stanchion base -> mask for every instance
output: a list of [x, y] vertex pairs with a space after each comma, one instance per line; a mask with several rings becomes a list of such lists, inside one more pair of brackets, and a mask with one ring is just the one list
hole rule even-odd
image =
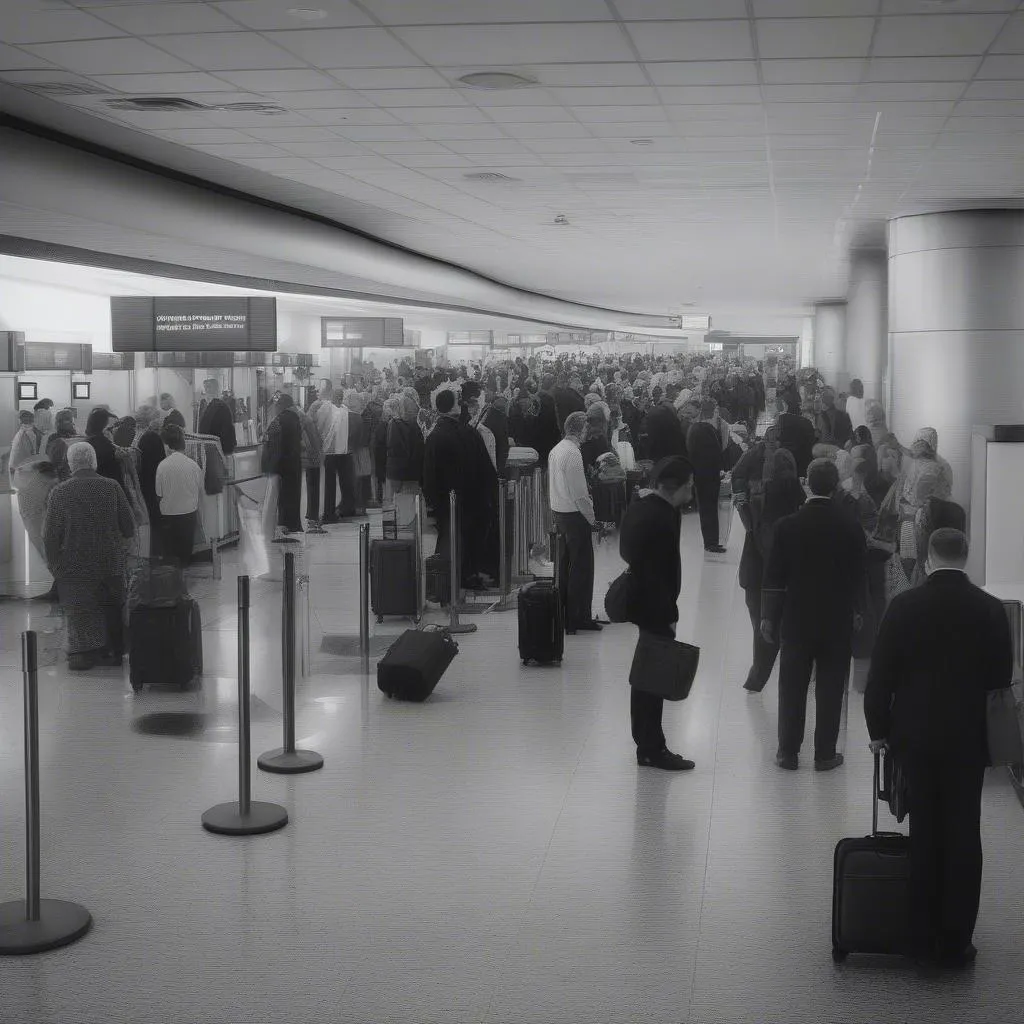
[[301, 749], [287, 752], [282, 748], [277, 748], [259, 756], [257, 763], [259, 768], [265, 771], [281, 774], [296, 774], [314, 771], [323, 767], [324, 761], [322, 756], [315, 752]]
[[0, 904], [0, 955], [21, 955], [48, 951], [73, 943], [86, 934], [92, 925], [92, 916], [84, 907], [72, 902], [50, 899], [42, 899], [40, 909], [40, 919], [36, 921], [26, 921], [26, 901], [18, 900]]
[[466, 634], [476, 632], [478, 627], [475, 623], [462, 623], [455, 625], [448, 625], [444, 627], [450, 634]]
[[288, 821], [287, 811], [281, 806], [267, 802], [251, 801], [249, 814], [242, 816], [238, 801], [216, 805], [202, 814], [202, 824], [205, 829], [214, 833], [228, 835], [247, 835], [267, 833], [284, 827]]

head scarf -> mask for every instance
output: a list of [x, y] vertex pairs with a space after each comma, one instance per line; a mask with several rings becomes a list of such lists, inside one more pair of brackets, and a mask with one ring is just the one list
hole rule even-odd
[[911, 446], [912, 451], [916, 457], [934, 458], [937, 453], [937, 433], [934, 428], [927, 427], [923, 427], [916, 433]]

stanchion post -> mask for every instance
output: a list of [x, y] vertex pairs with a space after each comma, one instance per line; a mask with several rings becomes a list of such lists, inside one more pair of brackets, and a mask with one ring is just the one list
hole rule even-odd
[[426, 605], [424, 557], [423, 550], [423, 500], [421, 492], [415, 495], [414, 514], [414, 553], [416, 569], [417, 620], [423, 615]]
[[364, 665], [364, 671], [368, 670], [370, 651], [370, 608], [369, 579], [370, 575], [369, 538], [370, 528], [368, 522], [359, 525], [359, 598], [360, 602], [359, 641], [360, 652]]
[[507, 508], [508, 492], [508, 483], [503, 477], [498, 478], [499, 510], [500, 559], [499, 564], [499, 585], [502, 607], [506, 605], [510, 597], [511, 591], [511, 551], [507, 536], [508, 522]]
[[478, 627], [473, 623], [460, 624], [458, 608], [461, 596], [461, 549], [458, 514], [457, 494], [453, 489], [449, 494], [449, 542], [450, 582], [449, 609], [449, 624], [448, 629], [450, 633], [464, 634], [475, 632]]
[[324, 762], [322, 756], [311, 750], [297, 750], [295, 744], [295, 671], [296, 667], [295, 554], [288, 551], [284, 557], [283, 589], [282, 594], [282, 667], [284, 735], [282, 747], [266, 752], [259, 757], [258, 764], [261, 769], [277, 774], [295, 774], [313, 771], [322, 767]]
[[25, 788], [26, 810], [26, 899], [0, 904], [0, 955], [19, 955], [40, 952], [70, 944], [85, 935], [92, 923], [91, 915], [85, 908], [75, 903], [59, 900], [41, 899], [41, 885], [38, 687], [37, 639], [35, 631], [25, 631], [21, 636], [24, 695]]
[[202, 814], [202, 826], [212, 833], [230, 835], [246, 835], [266, 833], [282, 828], [288, 821], [287, 811], [279, 805], [251, 800], [250, 673], [249, 640], [250, 578], [242, 575], [238, 579], [238, 639], [239, 797], [237, 802], [229, 802], [216, 805]]

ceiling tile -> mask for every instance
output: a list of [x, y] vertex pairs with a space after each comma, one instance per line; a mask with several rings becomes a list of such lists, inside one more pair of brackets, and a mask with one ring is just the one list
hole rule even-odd
[[864, 80], [868, 82], [901, 82], [966, 81], [971, 78], [979, 64], [979, 56], [969, 57], [923, 57], [901, 58], [874, 58], [869, 61]]
[[226, 16], [205, 3], [140, 3], [121, 6], [97, 8], [97, 14], [105, 21], [131, 34], [139, 36], [161, 35], [167, 33], [186, 33], [213, 32], [237, 30], [239, 26]]
[[139, 39], [131, 38], [111, 38], [33, 45], [25, 47], [31, 52], [62, 67], [87, 75], [97, 74], [186, 72], [195, 70], [192, 66]]
[[497, 125], [483, 124], [435, 124], [433, 125], [419, 125], [417, 129], [420, 137], [434, 141], [461, 140], [477, 140], [498, 139], [506, 137]]
[[312, 161], [313, 164], [337, 171], [342, 171], [358, 169], [389, 168], [394, 165], [386, 158], [368, 152], [366, 155], [341, 156], [330, 156], [317, 158]]
[[[678, 136], [684, 133], [684, 129], [680, 125], [671, 123], [646, 123], [638, 125], [631, 123], [596, 123], [587, 126], [591, 135], [601, 138], [622, 138], [672, 136]], [[545, 127], [554, 128], [558, 126], [551, 125]]]
[[352, 156], [365, 155], [366, 151], [363, 147], [354, 142], [338, 138], [333, 141], [302, 143], [281, 143], [278, 148], [299, 157], [314, 158], [337, 156]]
[[395, 125], [371, 126], [367, 125], [335, 126], [335, 134], [356, 142], [405, 141], [421, 141], [423, 137], [414, 127], [399, 124]]
[[531, 140], [528, 144], [529, 148], [538, 154], [557, 153], [604, 153], [609, 151], [609, 141], [596, 139], [548, 139], [544, 140]]
[[434, 154], [406, 154], [393, 156], [393, 162], [408, 167], [416, 169], [423, 169], [446, 168], [472, 170], [477, 166], [473, 161], [466, 157], [455, 154], [438, 155]]
[[878, 57], [971, 55], [984, 53], [994, 40], [1004, 19], [1001, 15], [948, 15], [926, 17], [890, 17], [881, 20], [872, 53]]
[[0, 6], [0, 36], [5, 42], [13, 44], [99, 39], [124, 35], [121, 31], [106, 22], [81, 11], [66, 10], [35, 12], [25, 9], [24, 5], [15, 0]]
[[352, 28], [348, 29], [322, 29], [267, 33], [267, 38], [319, 68], [412, 67], [422, 63], [386, 30], [379, 28]]
[[250, 111], [224, 110], [208, 111], [204, 116], [211, 124], [244, 129], [265, 127], [272, 125], [276, 127], [299, 126], [305, 127], [309, 124], [301, 114], [292, 112], [275, 115], [272, 118], [262, 114]]
[[644, 65], [656, 85], [673, 86], [702, 85], [750, 85], [757, 84], [757, 67], [754, 61], [735, 60], [733, 61], [697, 61], [650, 63]]
[[616, 8], [624, 21], [703, 19], [715, 19], [746, 18], [746, 0], [616, 0]]
[[514, 107], [504, 107], [488, 108], [487, 115], [495, 121], [502, 123], [508, 122], [515, 123], [538, 122], [562, 122], [574, 120], [572, 115], [562, 107], [555, 106], [545, 107], [541, 106], [537, 107], [530, 106]]
[[658, 90], [663, 104], [700, 104], [715, 103], [728, 104], [732, 103], [753, 104], [761, 101], [761, 90], [759, 86], [695, 86], [663, 87]]
[[473, 24], [519, 22], [578, 22], [611, 20], [611, 14], [604, 0], [488, 0], [363, 0], [363, 6], [382, 23], [389, 25], [410, 25]]
[[840, 101], [854, 98], [857, 87], [852, 84], [823, 83], [816, 84], [766, 85], [764, 89], [764, 96], [767, 103], [788, 102], [815, 101], [821, 102]]
[[[226, 0], [212, 5], [244, 26], [258, 31], [297, 29], [307, 23], [288, 13], [289, 5], [281, 0]], [[327, 16], [315, 23], [322, 29], [372, 25], [371, 19], [347, 0], [316, 0], [315, 9], [324, 11]]]
[[651, 105], [660, 102], [657, 93], [651, 87], [637, 88], [626, 87], [618, 88], [614, 87], [608, 88], [595, 87], [591, 88], [554, 88], [549, 90], [561, 103], [567, 106]]
[[1024, 79], [1024, 56], [1007, 55], [986, 56], [977, 72], [976, 78], [980, 80], [1015, 80]]
[[123, 93], [164, 95], [188, 93], [216, 93], [224, 90], [224, 82], [213, 76], [199, 72], [189, 73], [104, 75], [92, 75], [93, 80], [109, 88], [117, 90]]
[[[203, 125], [223, 124], [221, 122], [214, 122], [214, 113], [179, 112], [129, 111], [109, 111], [106, 117], [142, 130], [179, 129], [193, 128]], [[234, 127], [229, 123], [226, 127]]]
[[761, 66], [764, 82], [770, 84], [855, 83], [860, 81], [865, 69], [864, 59], [850, 58], [846, 59], [791, 59], [761, 60]]
[[190, 129], [169, 129], [154, 131], [153, 134], [172, 142], [188, 145], [196, 145], [200, 146], [214, 144], [241, 143], [251, 143], [252, 139], [246, 134], [235, 129], [223, 128], [192, 128]]
[[473, 161], [476, 166], [500, 170], [504, 167], [539, 167], [543, 165], [543, 160], [536, 154], [530, 152], [521, 154], [502, 154], [491, 157], [486, 154], [467, 155], [467, 159]]
[[754, 16], [758, 18], [797, 18], [823, 16], [874, 16], [878, 10], [878, 0], [821, 0], [753, 0]]
[[[508, 139], [500, 140], [454, 140], [447, 144], [448, 148], [455, 152], [469, 155], [492, 154], [516, 154], [530, 151], [523, 144], [516, 140]], [[529, 148], [533, 148], [531, 143]]]
[[1024, 13], [1018, 13], [1012, 17], [998, 37], [992, 48], [992, 53], [1003, 54], [1024, 54]]
[[725, 104], [717, 106], [694, 104], [692, 105], [669, 105], [665, 107], [667, 115], [674, 120], [735, 121], [763, 124], [764, 110], [760, 105], [740, 104]]
[[422, 67], [401, 68], [330, 69], [330, 74], [344, 85], [357, 90], [446, 88], [449, 84], [445, 77], [434, 69]]
[[[882, 13], [887, 15], [896, 14], [940, 14], [947, 13], [940, 4], [926, 0], [883, 0]], [[957, 12], [972, 12], [976, 13], [997, 12], [1006, 12], [1014, 10], [1019, 6], [1019, 0], [955, 0]]]
[[253, 32], [218, 33], [157, 36], [148, 41], [203, 70], [261, 70], [304, 67], [303, 61], [287, 51], [268, 42], [260, 34]]
[[671, 22], [632, 22], [626, 26], [643, 61], [714, 60], [749, 59], [754, 57], [748, 22], [738, 20]]
[[51, 66], [48, 61], [22, 50], [0, 43], [0, 70], [45, 69]]
[[256, 143], [241, 144], [207, 145], [195, 147], [209, 154], [227, 159], [232, 159], [237, 157], [254, 158], [281, 156], [281, 151], [274, 146]]
[[586, 106], [574, 108], [572, 112], [579, 121], [587, 123], [628, 123], [663, 122], [667, 119], [664, 110], [659, 106], [640, 107], [622, 106]]
[[360, 93], [340, 88], [310, 90], [300, 90], [283, 92], [267, 91], [263, 94], [289, 109], [302, 110], [353, 108], [367, 108], [372, 105]]
[[425, 89], [363, 90], [361, 94], [375, 105], [386, 108], [463, 106], [468, 105], [463, 92], [455, 89]]
[[856, 100], [901, 101], [958, 100], [965, 86], [959, 82], [922, 82], [918, 83], [903, 82], [899, 83], [867, 83], [857, 87]]
[[302, 126], [284, 127], [269, 126], [264, 128], [256, 127], [247, 129], [247, 135], [262, 141], [274, 143], [289, 142], [289, 143], [304, 142], [335, 141], [338, 135], [324, 127], [306, 127]]
[[531, 88], [515, 89], [504, 91], [494, 91], [482, 89], [474, 89], [468, 87], [460, 90], [467, 100], [479, 107], [486, 108], [505, 106], [558, 106], [558, 101], [547, 90], [540, 88]]
[[1007, 116], [1016, 117], [1024, 115], [1024, 101], [1010, 100], [965, 100], [956, 105], [955, 112], [956, 116]]
[[[730, 137], [753, 136], [764, 135], [766, 130], [762, 120], [752, 123], [728, 121], [690, 121], [678, 119], [673, 119], [676, 131], [685, 137], [694, 136], [711, 136]], [[595, 132], [599, 126], [595, 126]]]
[[1013, 100], [1024, 99], [1024, 76], [1020, 79], [1009, 81], [976, 81], [969, 86], [964, 96], [965, 100]]
[[581, 24], [436, 26], [396, 29], [394, 33], [431, 65], [460, 66], [468, 63], [514, 65], [533, 63], [626, 62], [634, 60], [634, 56], [618, 25], [610, 24], [582, 23]]
[[396, 108], [396, 114], [402, 122], [414, 124], [486, 123], [490, 122], [486, 114], [475, 107], [438, 107], [422, 108], [416, 107]]
[[[319, 72], [306, 69], [294, 70], [269, 70], [227, 71], [219, 73], [219, 77], [241, 88], [260, 93], [315, 91], [321, 90], [330, 91], [335, 84], [334, 80]], [[350, 95], [343, 90], [337, 90], [339, 95]]]
[[[647, 86], [648, 82], [641, 65], [634, 62], [601, 63], [551, 64], [537, 64], [518, 69], [521, 73], [530, 75], [547, 87]], [[478, 68], [468, 68], [443, 69], [451, 79]]]
[[[553, 123], [530, 122], [515, 124], [502, 124], [502, 130], [508, 135], [515, 139], [525, 140], [549, 138], [586, 138], [593, 137], [593, 133], [585, 126], [576, 122], [564, 123]], [[637, 129], [627, 125], [635, 133]]]
[[303, 116], [313, 124], [322, 125], [374, 124], [396, 124], [401, 122], [390, 113], [373, 107], [357, 108], [344, 108], [312, 109], [303, 108]]
[[781, 58], [812, 58], [867, 57], [874, 23], [872, 18], [819, 18], [766, 19], [756, 22], [759, 52], [762, 59]]
[[[366, 148], [381, 155], [397, 154], [406, 155], [444, 154], [451, 151], [449, 147], [436, 142], [422, 141], [418, 142], [410, 141], [408, 142], [372, 142], [367, 144]], [[451, 148], [461, 145], [470, 145], [470, 143], [452, 143]]]

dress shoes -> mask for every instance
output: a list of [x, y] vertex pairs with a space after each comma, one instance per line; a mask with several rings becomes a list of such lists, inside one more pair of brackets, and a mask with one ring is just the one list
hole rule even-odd
[[814, 769], [817, 771], [827, 771], [835, 769], [844, 763], [844, 756], [838, 753], [829, 758], [820, 760], [816, 759], [814, 763]]
[[779, 752], [774, 759], [777, 766], [785, 770], [794, 771], [798, 769], [799, 764], [797, 755], [786, 755]]
[[704, 550], [707, 553], [722, 554], [727, 552], [727, 550], [724, 546], [720, 545], [705, 546]]
[[639, 766], [652, 767], [668, 771], [681, 771], [692, 770], [695, 766], [695, 762], [684, 758], [666, 748], [652, 755], [637, 755], [637, 762]]

